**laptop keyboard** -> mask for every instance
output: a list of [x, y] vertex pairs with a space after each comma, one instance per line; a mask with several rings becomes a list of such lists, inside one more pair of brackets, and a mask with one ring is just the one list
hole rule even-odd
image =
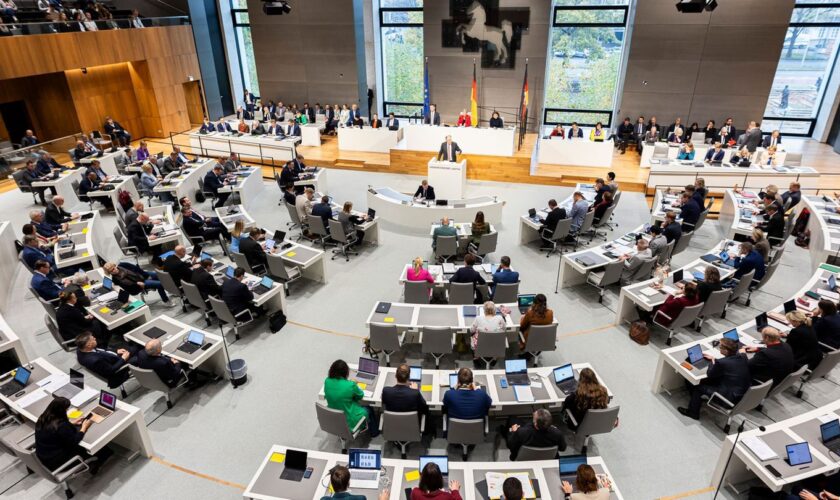
[[97, 406], [91, 412], [101, 417], [105, 417], [109, 416], [112, 412], [111, 411], [101, 407]]
[[370, 471], [355, 469], [353, 469], [351, 475], [352, 479], [364, 481], [372, 481], [378, 478], [379, 471]]

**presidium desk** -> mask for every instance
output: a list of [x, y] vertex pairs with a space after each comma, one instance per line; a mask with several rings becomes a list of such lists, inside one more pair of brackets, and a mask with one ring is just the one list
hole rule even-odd
[[473, 221], [477, 212], [482, 211], [488, 223], [499, 224], [501, 221], [503, 202], [494, 196], [487, 196], [458, 200], [446, 200], [446, 205], [437, 205], [435, 201], [417, 201], [411, 195], [399, 192], [392, 188], [386, 187], [368, 188], [367, 199], [368, 207], [374, 209], [378, 217], [395, 224], [418, 228], [425, 228], [445, 217], [461, 222]]

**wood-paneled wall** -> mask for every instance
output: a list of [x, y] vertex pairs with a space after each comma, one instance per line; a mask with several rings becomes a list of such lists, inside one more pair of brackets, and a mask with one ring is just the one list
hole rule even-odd
[[[190, 129], [190, 122], [182, 83], [201, 77], [190, 25], [152, 28], [12, 37], [0, 37], [0, 54], [23, 55], [6, 57], [0, 68], [0, 87], [4, 84], [3, 80], [52, 73], [66, 73], [68, 79], [74, 79], [76, 72], [85, 66], [90, 75], [96, 67], [124, 63], [132, 63], [125, 71], [113, 71], [123, 84], [130, 81], [135, 88], [134, 95], [135, 116], [123, 116], [124, 110], [121, 103], [116, 109], [99, 109], [101, 116], [96, 117], [96, 128], [100, 128], [105, 115], [110, 115], [119, 121], [133, 133], [141, 127], [146, 135], [164, 137], [170, 133]], [[74, 92], [73, 98], [91, 99], [98, 91], [87, 91], [75, 86], [80, 93]], [[94, 110], [77, 119], [86, 124], [93, 119]], [[138, 120], [139, 125], [129, 126], [130, 120]]]
[[146, 135], [135, 95], [133, 83], [128, 63], [89, 67], [85, 73], [79, 69], [65, 71], [66, 80], [72, 96], [81, 129], [86, 132], [102, 129], [105, 116], [111, 115], [137, 139]]
[[[62, 73], [52, 73], [50, 74], [11, 79], [0, 82], [0, 103], [16, 101], [25, 101], [36, 135], [43, 140], [69, 135], [79, 130], [79, 122], [77, 118], [70, 91]], [[8, 132], [0, 119], [0, 137], [8, 137]], [[11, 137], [12, 142], [19, 142], [21, 137]]]

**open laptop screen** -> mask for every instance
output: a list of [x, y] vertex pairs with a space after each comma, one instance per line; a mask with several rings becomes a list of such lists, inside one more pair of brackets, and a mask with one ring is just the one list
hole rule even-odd
[[70, 383], [75, 386], [80, 388], [84, 388], [84, 374], [69, 368]]
[[193, 344], [200, 345], [204, 344], [204, 339], [205, 337], [203, 333], [196, 331], [190, 331], [188, 336], [187, 341]]
[[381, 450], [361, 449], [349, 449], [349, 469], [364, 469], [379, 470], [381, 467]]
[[116, 411], [117, 398], [115, 395], [103, 390], [100, 393], [99, 401], [99, 405], [107, 409], [112, 411]]
[[531, 306], [535, 298], [535, 294], [525, 294], [521, 295], [518, 295], [517, 299], [519, 308], [526, 308]]
[[821, 424], [820, 428], [822, 440], [824, 443], [840, 437], [840, 420], [836, 419], [835, 420]]
[[506, 373], [523, 373], [527, 371], [527, 360], [523, 359], [514, 359], [510, 360], [505, 360], [505, 369]]
[[565, 474], [569, 474], [576, 473], [579, 466], [587, 463], [586, 456], [580, 455], [576, 455], [572, 456], [562, 457], [559, 460], [559, 472], [561, 475]]
[[739, 335], [736, 329], [731, 329], [733, 330], [728, 331], [723, 334], [723, 338], [726, 338], [732, 340], [736, 342], [739, 342]]
[[363, 357], [359, 357], [358, 371], [371, 374], [376, 375], [378, 374], [379, 362], [373, 359]]
[[689, 360], [689, 362], [693, 364], [703, 358], [702, 349], [701, 345], [695, 345], [687, 348], [687, 353]]
[[419, 459], [419, 468], [421, 472], [428, 463], [433, 463], [437, 465], [442, 475], [448, 475], [448, 456], [421, 456]]
[[812, 459], [809, 446], [807, 442], [802, 442], [800, 443], [788, 444], [786, 447], [788, 461], [791, 466], [795, 466], [805, 464], [812, 462]]
[[571, 364], [567, 364], [556, 368], [553, 370], [554, 378], [555, 382], [558, 383], [574, 378], [574, 372]]

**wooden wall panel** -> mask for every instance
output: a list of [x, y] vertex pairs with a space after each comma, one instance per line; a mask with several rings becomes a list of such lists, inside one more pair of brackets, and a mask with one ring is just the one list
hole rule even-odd
[[127, 63], [89, 67], [86, 74], [79, 70], [68, 70], [65, 74], [82, 130], [86, 131], [102, 129], [105, 116], [110, 116], [122, 124], [135, 138], [146, 136], [135, 94], [133, 83]]
[[[52, 73], [41, 75], [0, 81], [0, 103], [22, 100], [26, 103], [35, 133], [42, 140], [47, 140], [72, 134], [79, 131], [79, 124], [70, 91], [62, 73]], [[0, 131], [0, 137], [7, 138], [8, 134], [4, 125]], [[20, 137], [12, 137], [12, 142], [19, 142]]]

